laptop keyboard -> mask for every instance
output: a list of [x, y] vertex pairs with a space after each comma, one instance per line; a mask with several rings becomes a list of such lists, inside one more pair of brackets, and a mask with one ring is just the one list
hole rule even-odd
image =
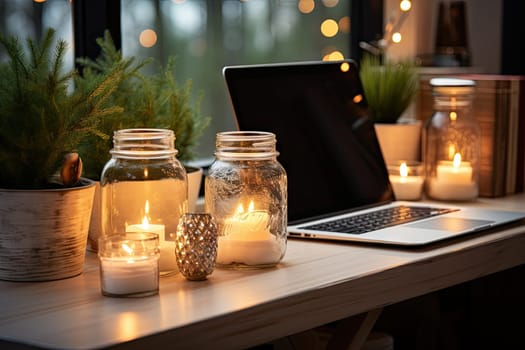
[[392, 226], [414, 221], [455, 211], [457, 209], [446, 209], [426, 207], [414, 207], [402, 205], [384, 209], [328, 221], [322, 223], [299, 227], [301, 229], [318, 230], [323, 231], [336, 232], [352, 234], [361, 234]]

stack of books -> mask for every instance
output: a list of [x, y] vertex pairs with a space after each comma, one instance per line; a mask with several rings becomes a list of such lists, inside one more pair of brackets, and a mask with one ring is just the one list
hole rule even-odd
[[[481, 131], [481, 151], [479, 182], [479, 194], [483, 197], [499, 197], [524, 191], [525, 179], [525, 76], [516, 76], [481, 74], [460, 74], [453, 77], [475, 80], [476, 84], [476, 91], [473, 103], [473, 114], [479, 123]], [[432, 76], [421, 76], [420, 90], [415, 102], [415, 111], [417, 118], [426, 121], [432, 114], [432, 108], [433, 100], [429, 81]]]

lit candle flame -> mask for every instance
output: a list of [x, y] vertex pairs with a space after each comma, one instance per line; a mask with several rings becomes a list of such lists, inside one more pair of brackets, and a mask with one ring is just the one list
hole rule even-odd
[[[240, 203], [237, 208], [235, 212], [237, 214], [243, 214], [245, 212], [244, 207], [242, 203]], [[253, 212], [254, 210], [254, 204], [253, 200], [251, 200], [248, 206], [248, 208], [247, 212]]]
[[400, 166], [399, 172], [401, 177], [407, 177], [408, 175], [408, 167], [406, 163], [404, 161]]
[[460, 168], [462, 159], [460, 153], [456, 153], [454, 156], [453, 162], [453, 166], [456, 170]]
[[148, 217], [150, 208], [149, 204], [149, 200], [146, 200], [145, 205], [145, 213], [143, 218], [142, 223], [146, 228], [148, 227], [149, 223]]

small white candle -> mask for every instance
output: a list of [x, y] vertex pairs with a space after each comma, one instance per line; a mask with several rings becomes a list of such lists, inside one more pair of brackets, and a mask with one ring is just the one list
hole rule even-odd
[[399, 168], [399, 175], [391, 175], [389, 176], [394, 192], [396, 199], [401, 200], [416, 200], [420, 199], [423, 185], [424, 181], [423, 177], [418, 175], [408, 175], [409, 171], [407, 164], [404, 161]]
[[166, 240], [165, 235], [165, 226], [156, 224], [142, 223], [144, 224], [138, 224], [128, 225], [126, 228], [126, 232], [147, 232], [154, 233], [158, 234], [159, 238], [160, 254], [159, 267], [160, 273], [166, 273], [173, 272], [178, 270], [175, 253], [175, 246], [173, 241]]
[[141, 224], [131, 224], [126, 227], [126, 232], [148, 232], [155, 233], [159, 236], [160, 256], [159, 267], [161, 274], [170, 273], [178, 271], [175, 252], [175, 245], [174, 241], [165, 239], [165, 226], [160, 224], [150, 224], [147, 216], [149, 212], [149, 204], [146, 200], [145, 213]]
[[470, 163], [461, 160], [461, 153], [455, 153], [453, 161], [443, 161], [439, 162], [436, 168], [436, 176], [430, 179], [428, 186], [428, 195], [433, 198], [444, 200], [469, 200], [478, 196], [478, 184], [472, 179], [473, 169]]
[[100, 259], [102, 273], [101, 274], [101, 282], [103, 292], [109, 295], [128, 295], [153, 292], [157, 293], [158, 289], [159, 268], [157, 256], [144, 256], [140, 257], [127, 258], [121, 257], [116, 258], [102, 257]]
[[271, 265], [277, 263], [281, 258], [282, 251], [281, 247], [274, 236], [264, 240], [256, 240], [252, 241], [231, 239], [227, 236], [220, 236], [218, 240], [218, 249], [216, 262], [217, 264], [228, 265], [237, 263], [241, 264], [254, 266], [261, 265]]
[[472, 167], [469, 162], [461, 161], [461, 153], [455, 153], [453, 161], [442, 161], [438, 163], [436, 171], [436, 175], [437, 181], [442, 183], [463, 184], [470, 184], [472, 181]]
[[254, 205], [252, 201], [249, 206], [248, 211], [244, 211], [242, 204], [237, 208], [235, 215], [225, 220], [223, 232], [218, 241], [217, 264], [229, 265], [235, 263], [249, 265], [267, 265], [274, 264], [280, 260], [282, 251], [280, 246], [275, 237], [268, 229], [269, 217], [268, 212], [253, 209]]

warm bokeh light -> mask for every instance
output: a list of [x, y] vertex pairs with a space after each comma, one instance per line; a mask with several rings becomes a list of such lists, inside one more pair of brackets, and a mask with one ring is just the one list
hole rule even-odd
[[454, 144], [450, 144], [448, 148], [448, 159], [453, 159], [455, 154], [457, 153], [456, 150], [455, 146]]
[[300, 12], [306, 14], [310, 13], [314, 10], [315, 6], [315, 2], [312, 0], [300, 0], [297, 5]]
[[32, 0], [36, 3], [42, 3], [46, 2], [46, 0]]
[[348, 72], [350, 68], [350, 64], [346, 62], [343, 62], [340, 66], [340, 70], [343, 72]]
[[327, 19], [322, 22], [320, 29], [323, 36], [328, 37], [332, 37], [336, 35], [338, 31], [338, 25], [336, 21], [332, 19]]
[[449, 117], [451, 121], [455, 121], [457, 118], [457, 113], [453, 111], [449, 113]]
[[358, 94], [353, 97], [353, 102], [356, 104], [360, 103], [363, 99], [363, 96], [360, 94]]
[[396, 32], [392, 34], [392, 42], [397, 43], [401, 42], [402, 38], [402, 37], [401, 33], [397, 32]]
[[350, 33], [350, 28], [351, 28], [350, 24], [350, 20], [349, 16], [344, 16], [338, 21], [339, 29], [341, 32], [346, 33]]
[[400, 3], [400, 9], [405, 12], [410, 10], [412, 5], [410, 0], [401, 0]]
[[324, 55], [322, 60], [325, 61], [337, 61], [342, 60], [344, 59], [344, 55], [339, 51], [334, 51], [330, 53], [325, 55]]
[[140, 330], [140, 318], [138, 314], [133, 312], [122, 312], [117, 315], [117, 317], [114, 325], [116, 328], [115, 332], [120, 340], [125, 341], [133, 339]]
[[139, 40], [140, 44], [144, 47], [149, 48], [155, 45], [157, 41], [157, 35], [155, 31], [151, 29], [147, 29], [143, 31], [142, 31], [140, 35]]
[[324, 6], [327, 7], [334, 7], [338, 5], [339, 1], [340, 0], [322, 0]]

